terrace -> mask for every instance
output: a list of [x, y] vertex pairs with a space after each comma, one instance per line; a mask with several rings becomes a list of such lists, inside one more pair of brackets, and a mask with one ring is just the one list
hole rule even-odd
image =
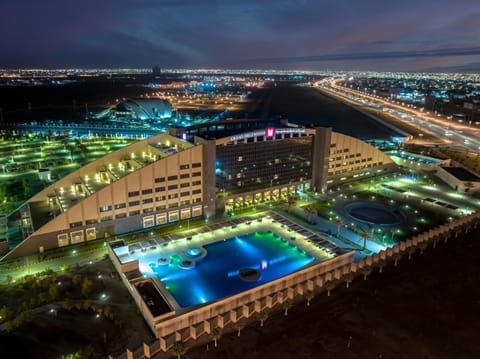
[[[33, 199], [29, 204], [35, 230], [48, 222], [52, 218], [66, 211], [80, 201], [103, 189], [110, 184], [127, 175], [153, 163], [158, 160], [167, 157], [194, 145], [166, 134], [162, 134], [151, 140], [129, 146], [121, 153], [114, 152], [96, 161], [97, 166], [86, 166], [70, 176], [70, 181], [62, 180], [48, 188], [46, 199], [38, 200]], [[132, 148], [128, 153], [128, 148]]]
[[[203, 276], [202, 272], [211, 266], [218, 266], [219, 261], [229, 265], [242, 267], [243, 261], [256, 263], [253, 258], [258, 255], [263, 259], [257, 263], [264, 278], [257, 283], [248, 280], [244, 283], [228, 282], [232, 287], [227, 292], [232, 295], [291, 273], [304, 267], [331, 259], [346, 252], [324, 238], [299, 226], [278, 214], [271, 214], [263, 219], [254, 220], [247, 218], [237, 219], [204, 227], [188, 237], [166, 241], [160, 238], [112, 248], [121, 266], [137, 272], [135, 262], [138, 263], [138, 271], [143, 277], [152, 279], [173, 310], [179, 310], [186, 307], [219, 299], [213, 292], [225, 290], [225, 282], [220, 290], [214, 281]], [[235, 240], [245, 241], [246, 251], [253, 251], [248, 256], [241, 258], [236, 257], [239, 253], [228, 242]], [[257, 252], [258, 248], [253, 242], [249, 242], [248, 236], [255, 237], [259, 245], [268, 247], [275, 252], [273, 258]], [[178, 280], [188, 280], [191, 293], [187, 295], [183, 291], [184, 285], [177, 284]], [[224, 247], [227, 252], [218, 256], [221, 250], [211, 245]], [[274, 272], [263, 271], [263, 266], [272, 266]], [[237, 275], [232, 270], [228, 271], [228, 277]], [[225, 256], [231, 256], [230, 261], [225, 261]], [[196, 280], [189, 280], [192, 275]], [[221, 271], [217, 269], [212, 274]], [[210, 260], [216, 262], [211, 264]], [[281, 265], [286, 266], [280, 269]]]

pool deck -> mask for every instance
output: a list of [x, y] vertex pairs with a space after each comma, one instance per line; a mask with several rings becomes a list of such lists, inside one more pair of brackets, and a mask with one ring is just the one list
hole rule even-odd
[[[181, 306], [160, 280], [152, 267], [169, 264], [171, 256], [180, 256], [182, 260], [196, 260], [185, 253], [190, 249], [195, 248], [202, 250], [204, 246], [234, 237], [257, 232], [270, 231], [314, 257], [314, 261], [306, 267], [329, 260], [346, 252], [324, 237], [299, 225], [277, 213], [269, 212], [264, 218], [256, 219], [247, 217], [234, 219], [223, 222], [205, 226], [185, 237], [169, 236], [169, 241], [162, 238], [152, 238], [146, 241], [122, 246], [116, 246], [113, 250], [121, 265], [134, 264], [138, 275], [133, 276], [137, 279], [141, 277], [148, 280], [152, 281], [160, 294], [177, 314], [185, 313], [194, 308]], [[130, 272], [125, 272], [127, 277]]]
[[[128, 253], [129, 245], [109, 246], [109, 254], [111, 259], [141, 311], [147, 323], [157, 338], [161, 338], [160, 342], [166, 345], [165, 341], [171, 339], [170, 335], [181, 331], [186, 337], [195, 339], [206, 330], [204, 326], [214, 320], [223, 323], [241, 318], [248, 318], [263, 307], [273, 307], [301, 289], [305, 290], [317, 280], [324, 281], [323, 274], [328, 272], [331, 277], [333, 270], [352, 262], [354, 258], [354, 251], [342, 249], [326, 239], [326, 237], [294, 223], [294, 221], [280, 214], [269, 212], [261, 218], [256, 219], [245, 217], [205, 226], [189, 237], [166, 241], [161, 238], [136, 243], [135, 253]], [[181, 307], [149, 265], [153, 263], [161, 265], [158, 259], [173, 254], [185, 254], [188, 249], [201, 248], [207, 244], [238, 236], [265, 231], [270, 231], [315, 259], [301, 269], [292, 271], [280, 277], [234, 294], [200, 304], [186, 307]], [[138, 292], [136, 285], [142, 282], [151, 282], [159, 295], [156, 299]], [[172, 310], [164, 309], [158, 313], [153, 307], [160, 298]], [[133, 277], [128, 274], [136, 273]], [[155, 242], [159, 244], [149, 246]]]
[[137, 246], [134, 252], [128, 250], [133, 246], [126, 246], [118, 248], [114, 250], [122, 264], [138, 260], [141, 273], [148, 277], [156, 275], [148, 265], [153, 262], [157, 263], [158, 259], [163, 258], [168, 258], [173, 255], [178, 254], [185, 257], [185, 253], [188, 249], [202, 247], [208, 244], [245, 234], [270, 230], [279, 236], [287, 240], [294, 238], [295, 245], [316, 258], [315, 262], [317, 262], [329, 259], [343, 252], [342, 250], [324, 238], [313, 232], [301, 227], [288, 219], [277, 214], [272, 213], [261, 219], [252, 220], [248, 218], [236, 219], [203, 227], [192, 235], [188, 237], [171, 239], [158, 245], [149, 248], [145, 247]]

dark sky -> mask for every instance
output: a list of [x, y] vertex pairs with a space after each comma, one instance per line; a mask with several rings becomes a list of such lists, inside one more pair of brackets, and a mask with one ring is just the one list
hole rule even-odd
[[150, 67], [156, 63], [165, 68], [196, 67], [308, 69], [406, 71], [437, 70], [458, 70], [480, 72], [480, 0], [225, 0], [0, 0], [0, 67]]

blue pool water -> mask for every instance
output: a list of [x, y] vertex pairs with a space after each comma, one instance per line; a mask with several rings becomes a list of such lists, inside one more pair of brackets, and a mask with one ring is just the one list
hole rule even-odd
[[[176, 254], [170, 257], [170, 265], [158, 265], [152, 262], [150, 266], [179, 304], [184, 307], [205, 303], [233, 295], [284, 276], [300, 269], [313, 262], [315, 258], [297, 247], [290, 241], [285, 241], [272, 232], [258, 232], [228, 239], [203, 246], [207, 252], [206, 256], [196, 261], [194, 266], [190, 268], [181, 267], [181, 263], [186, 257], [180, 254]], [[238, 271], [243, 268], [251, 268], [260, 270], [261, 275], [259, 281], [251, 282], [241, 280], [238, 276]]]

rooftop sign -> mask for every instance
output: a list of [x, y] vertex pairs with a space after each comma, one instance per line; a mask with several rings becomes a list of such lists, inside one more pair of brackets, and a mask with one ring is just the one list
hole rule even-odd
[[280, 134], [305, 133], [305, 129], [303, 128], [286, 128], [280, 129], [268, 128], [264, 130], [259, 130], [246, 133], [244, 133], [236, 135], [230, 137], [230, 141], [234, 142], [235, 141], [242, 140], [246, 138], [249, 138], [261, 136], [265, 136], [270, 138], [275, 136], [276, 134]]

